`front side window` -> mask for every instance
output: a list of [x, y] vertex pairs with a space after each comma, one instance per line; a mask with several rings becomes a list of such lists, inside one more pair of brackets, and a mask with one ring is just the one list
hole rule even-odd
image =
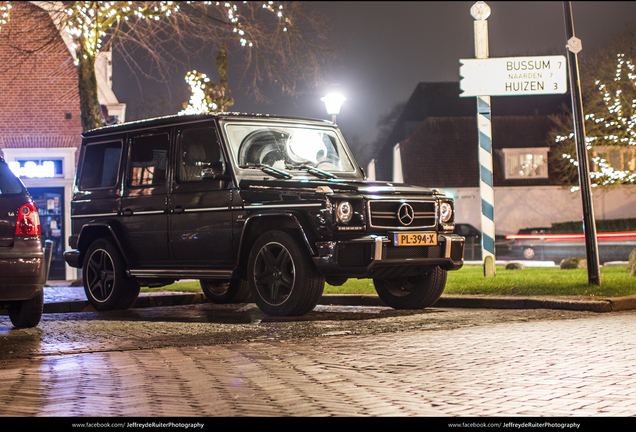
[[130, 186], [151, 186], [164, 184], [166, 177], [167, 158], [169, 143], [169, 135], [166, 133], [154, 135], [138, 137], [132, 139], [130, 152], [131, 156], [129, 179]]
[[180, 133], [179, 141], [177, 179], [180, 182], [194, 182], [203, 180], [205, 178], [211, 178], [224, 173], [225, 169], [224, 159], [218, 142], [216, 136], [214, 128], [199, 128], [185, 130]]
[[228, 123], [224, 128], [229, 145], [238, 168], [261, 167], [268, 167], [289, 172], [295, 175], [306, 175], [307, 170], [314, 173], [321, 171], [334, 175], [355, 172], [354, 164], [347, 154], [345, 144], [334, 129], [307, 126], [260, 124]]
[[523, 148], [521, 149], [503, 149], [505, 161], [505, 179], [523, 179], [548, 178], [547, 154], [548, 148]]
[[104, 188], [108, 188], [116, 186], [119, 170], [122, 146], [121, 141], [88, 144], [85, 149], [84, 159], [81, 177], [79, 184], [80, 189], [84, 190]]

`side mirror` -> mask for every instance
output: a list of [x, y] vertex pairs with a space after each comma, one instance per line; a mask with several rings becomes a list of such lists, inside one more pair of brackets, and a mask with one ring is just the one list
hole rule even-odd
[[205, 168], [202, 169], [201, 174], [203, 179], [226, 180], [230, 179], [229, 175], [225, 174], [225, 164], [221, 161], [218, 162], [205, 164]]

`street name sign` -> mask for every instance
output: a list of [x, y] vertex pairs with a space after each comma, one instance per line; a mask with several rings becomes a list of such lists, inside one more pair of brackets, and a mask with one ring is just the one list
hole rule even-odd
[[567, 62], [565, 56], [542, 56], [476, 59], [460, 59], [460, 88], [463, 92], [459, 97], [488, 96], [509, 96], [555, 94], [564, 94], [567, 90]]

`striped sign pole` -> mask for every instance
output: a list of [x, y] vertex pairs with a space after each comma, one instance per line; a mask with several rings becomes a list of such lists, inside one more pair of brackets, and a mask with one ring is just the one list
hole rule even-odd
[[[490, 96], [477, 96], [477, 118], [479, 153], [481, 210], [482, 254], [484, 277], [495, 277], [495, 247], [494, 202], [493, 175], [492, 143], [491, 110]], [[470, 12], [474, 19], [475, 47], [475, 56], [479, 59], [489, 58], [487, 18], [490, 14], [490, 8], [484, 1], [479, 1], [471, 7]]]
[[482, 245], [482, 258], [484, 265], [484, 276], [495, 276], [495, 265], [494, 267], [495, 255], [494, 243], [495, 235], [494, 211], [493, 167], [492, 150], [491, 117], [491, 113], [490, 96], [477, 96], [477, 103], [478, 130], [479, 152], [480, 180], [481, 216]]

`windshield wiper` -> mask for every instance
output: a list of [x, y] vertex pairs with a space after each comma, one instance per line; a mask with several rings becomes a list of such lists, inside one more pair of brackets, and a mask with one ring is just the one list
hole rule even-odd
[[321, 170], [315, 167], [308, 165], [300, 165], [302, 166], [294, 167], [295, 168], [303, 169], [312, 174], [318, 177], [332, 179], [337, 177], [333, 174], [329, 172]]
[[283, 178], [288, 179], [292, 178], [292, 175], [282, 170], [277, 169], [267, 165], [259, 164], [248, 164], [244, 165], [238, 167], [242, 169], [259, 168], [264, 172], [271, 175], [279, 178]]

